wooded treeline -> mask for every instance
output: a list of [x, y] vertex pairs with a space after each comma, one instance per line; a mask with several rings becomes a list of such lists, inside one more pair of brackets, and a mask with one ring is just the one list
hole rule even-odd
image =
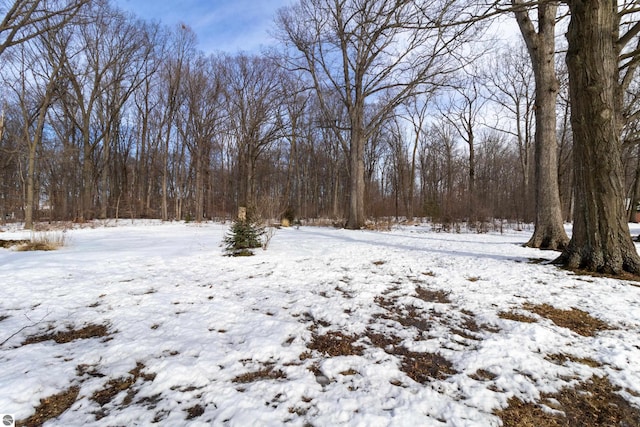
[[[417, 32], [432, 31], [433, 35], [418, 41], [428, 50], [406, 59], [411, 68], [373, 52], [369, 68], [361, 77], [372, 96], [366, 102], [350, 104], [310, 71], [324, 67], [322, 78], [344, 88], [332, 71], [343, 66], [337, 53], [308, 48], [314, 41], [286, 26], [300, 16], [294, 7], [278, 16], [280, 34], [309, 61], [303, 62], [279, 50], [256, 54], [204, 54], [198, 50], [194, 33], [185, 25], [170, 29], [122, 12], [106, 1], [89, 1], [60, 26], [46, 16], [31, 25], [43, 31], [0, 52], [2, 112], [0, 147], [0, 214], [4, 220], [47, 221], [111, 218], [211, 219], [233, 217], [239, 205], [255, 207], [265, 217], [331, 218], [341, 222], [349, 216], [353, 132], [357, 125], [352, 108], [360, 108], [368, 129], [362, 141], [365, 217], [427, 217], [439, 222], [486, 221], [496, 218], [530, 222], [535, 219], [534, 178], [535, 87], [531, 63], [523, 42], [500, 42], [472, 23], [459, 33], [449, 35], [421, 20], [412, 33], [404, 31], [405, 49]], [[557, 108], [557, 172], [563, 218], [571, 220], [573, 177], [568, 88], [564, 60], [557, 54], [556, 69], [560, 80]], [[624, 98], [628, 119], [624, 126], [623, 156], [626, 194], [634, 208], [640, 195], [640, 146], [638, 142], [638, 81], [631, 83]], [[425, 72], [404, 84], [405, 93], [375, 80], [389, 63], [403, 67], [387, 71], [402, 77], [423, 66]], [[356, 87], [346, 90], [347, 95], [362, 96]], [[369, 37], [355, 28], [349, 36]], [[384, 40], [368, 46], [386, 47]], [[379, 9], [376, 20], [388, 13]]]

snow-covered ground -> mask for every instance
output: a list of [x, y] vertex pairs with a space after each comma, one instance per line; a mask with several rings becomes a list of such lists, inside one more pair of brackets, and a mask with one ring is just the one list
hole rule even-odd
[[[305, 227], [278, 230], [266, 251], [258, 250], [255, 257], [233, 258], [223, 256], [222, 240], [228, 225], [121, 221], [117, 226], [67, 230], [65, 248], [50, 252], [22, 252], [0, 248], [0, 411], [26, 420], [45, 399], [75, 389], [69, 409], [45, 425], [68, 426], [164, 425], [295, 426], [499, 426], [496, 413], [512, 396], [528, 402], [595, 375], [606, 376], [628, 402], [640, 407], [640, 287], [628, 281], [576, 275], [536, 260], [553, 258], [558, 254], [521, 247], [531, 232], [511, 231], [501, 234], [455, 234], [431, 232], [427, 226], [406, 227], [384, 232]], [[576, 307], [613, 328], [585, 337], [536, 314], [529, 308], [546, 304], [565, 311]], [[419, 377], [409, 372], [425, 367], [421, 354], [434, 356], [434, 370]], [[27, 238], [26, 232], [11, 230], [0, 233], [2, 239]], [[533, 322], [512, 321], [505, 313], [527, 315]], [[75, 340], [52, 339], [70, 331], [79, 333]]]

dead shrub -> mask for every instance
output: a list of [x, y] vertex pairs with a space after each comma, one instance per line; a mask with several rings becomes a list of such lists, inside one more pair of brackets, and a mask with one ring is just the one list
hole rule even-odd
[[48, 231], [44, 232], [33, 232], [30, 240], [16, 247], [18, 251], [50, 251], [59, 249], [65, 245], [66, 241], [66, 235], [65, 231]]

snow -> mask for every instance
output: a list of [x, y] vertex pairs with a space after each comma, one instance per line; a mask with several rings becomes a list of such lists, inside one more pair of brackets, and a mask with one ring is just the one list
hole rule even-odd
[[[310, 423], [316, 426], [500, 426], [494, 411], [505, 407], [510, 396], [530, 401], [596, 374], [606, 375], [628, 401], [640, 406], [640, 287], [628, 281], [575, 275], [545, 263], [530, 263], [531, 258], [551, 260], [558, 254], [523, 247], [531, 231], [478, 234], [435, 233], [426, 226], [405, 226], [388, 232], [356, 231], [316, 227], [278, 229], [266, 251], [258, 250], [255, 257], [223, 257], [222, 240], [229, 225], [127, 221], [65, 231], [66, 246], [53, 252], [22, 252], [0, 248], [0, 343], [0, 411], [26, 420], [43, 399], [77, 385], [81, 389], [76, 401], [63, 415], [45, 424], [71, 426], [158, 425], [301, 426]], [[367, 332], [396, 336], [406, 351], [436, 353], [450, 362], [455, 372], [419, 384], [402, 371], [402, 357], [370, 343]], [[559, 309], [578, 308], [614, 327], [587, 338], [522, 308], [526, 304], [550, 304]], [[362, 354], [332, 356], [307, 348], [315, 336], [332, 331], [355, 337]], [[88, 325], [107, 325], [109, 335], [58, 343], [52, 340], [23, 344], [30, 337], [82, 328]], [[130, 372], [141, 363], [142, 374], [128, 390], [120, 392], [102, 407], [91, 397], [115, 380], [133, 377]], [[449, 302], [426, 301], [417, 297], [416, 288], [447, 292]], [[422, 323], [402, 326], [386, 304], [392, 304], [397, 313], [417, 313]], [[598, 362], [596, 367], [574, 361], [554, 363], [546, 356], [559, 353]], [[532, 324], [499, 317], [505, 312], [521, 313], [538, 320]], [[0, 238], [15, 239], [29, 237], [24, 231], [6, 228]], [[261, 371], [281, 374], [240, 381], [240, 376]], [[481, 329], [459, 335], [471, 318]], [[197, 404], [203, 409], [201, 415], [187, 416]], [[491, 373], [491, 379], [473, 375], [480, 370]]]

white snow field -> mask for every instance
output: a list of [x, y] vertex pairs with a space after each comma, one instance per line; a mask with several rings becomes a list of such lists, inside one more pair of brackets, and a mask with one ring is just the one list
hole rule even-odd
[[[317, 227], [282, 228], [273, 236], [267, 251], [257, 250], [255, 257], [226, 257], [221, 243], [229, 225], [121, 221], [116, 225], [66, 230], [66, 246], [56, 251], [34, 253], [0, 248], [0, 413], [12, 414], [25, 425], [70, 426], [281, 426], [502, 426], [500, 411], [516, 399], [537, 405], [551, 415], [558, 412], [549, 396], [594, 378], [606, 378], [619, 398], [640, 408], [640, 288], [636, 282], [580, 275], [546, 264], [558, 254], [522, 247], [532, 231], [478, 234], [435, 233], [426, 225], [400, 227], [388, 232], [347, 230]], [[548, 313], [579, 313], [597, 325], [591, 332], [563, 326]], [[28, 238], [28, 232], [5, 228], [0, 239]]]

